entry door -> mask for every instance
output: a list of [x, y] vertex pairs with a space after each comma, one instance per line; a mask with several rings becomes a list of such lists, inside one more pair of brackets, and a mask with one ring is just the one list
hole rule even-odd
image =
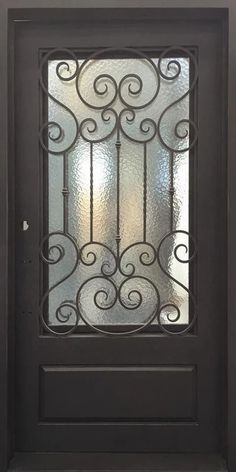
[[217, 23], [197, 22], [160, 21], [156, 18], [107, 18], [105, 14], [94, 19], [86, 16], [76, 23], [19, 23], [15, 43], [15, 121], [16, 139], [15, 164], [16, 186], [16, 389], [18, 398], [16, 444], [18, 451], [177, 452], [217, 451], [220, 443], [220, 363], [221, 359], [220, 336], [222, 322], [218, 218], [221, 202], [221, 47]]

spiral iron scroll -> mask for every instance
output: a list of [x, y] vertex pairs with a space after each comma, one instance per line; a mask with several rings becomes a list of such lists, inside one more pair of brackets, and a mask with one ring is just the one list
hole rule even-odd
[[[39, 140], [45, 155], [64, 155], [73, 149], [79, 138], [93, 144], [105, 141], [113, 135], [117, 136], [117, 147], [119, 147], [122, 134], [128, 140], [145, 145], [156, 138], [169, 153], [182, 153], [193, 148], [197, 140], [198, 135], [196, 123], [188, 117], [184, 117], [174, 125], [174, 139], [184, 143], [188, 136], [188, 145], [173, 147], [167, 142], [162, 130], [162, 124], [172, 109], [193, 91], [198, 79], [198, 70], [195, 55], [189, 50], [183, 47], [169, 47], [160, 52], [157, 64], [145, 53], [131, 48], [116, 49], [110, 48], [96, 51], [80, 64], [75, 53], [71, 49], [51, 50], [43, 56], [39, 70], [39, 80], [43, 94], [64, 110], [73, 124], [74, 133], [70, 141], [66, 140], [65, 131], [59, 122], [46, 120], [41, 126], [39, 132]], [[175, 278], [163, 262], [163, 247], [169, 240], [182, 237], [184, 243], [178, 243], [173, 249], [173, 256], [179, 263], [190, 264], [196, 256], [196, 243], [194, 237], [187, 231], [173, 228], [171, 224], [170, 230], [155, 247], [145, 240], [131, 244], [120, 252], [119, 235], [117, 235], [117, 251], [100, 241], [92, 240], [80, 247], [74, 237], [67, 231], [55, 231], [44, 236], [40, 246], [40, 257], [43, 263], [49, 266], [63, 262], [69, 244], [74, 255], [73, 265], [67, 274], [45, 292], [40, 302], [40, 318], [43, 328], [49, 333], [61, 336], [69, 335], [76, 332], [82, 322], [96, 332], [107, 335], [120, 336], [137, 333], [155, 322], [165, 334], [184, 334], [193, 328], [197, 315], [195, 298], [191, 290]], [[93, 93], [105, 101], [101, 104], [90, 103], [84, 96], [80, 79], [92, 62], [104, 57], [114, 56], [116, 53], [141, 60], [152, 70], [157, 84], [150, 98], [145, 102], [134, 104], [135, 96], [141, 100], [145, 85], [141, 77], [135, 73], [124, 75], [119, 82], [111, 75], [103, 73], [95, 77], [93, 83]], [[83, 308], [81, 300], [85, 291], [89, 291], [92, 305], [102, 311], [111, 310], [117, 303], [127, 310], [136, 310], [143, 305], [147, 290], [152, 292], [155, 302], [154, 306], [143, 322], [136, 327], [120, 331], [98, 326], [91, 322]], [[72, 110], [49, 92], [45, 78], [44, 69], [48, 62], [60, 56], [68, 58], [57, 63], [56, 72], [58, 79], [63, 82], [74, 81], [78, 98], [90, 111], [95, 110], [99, 113], [101, 122], [111, 124], [109, 132], [102, 136], [97, 135], [99, 124], [93, 116], [83, 119], [80, 123]], [[137, 111], [147, 109], [158, 97], [161, 81], [174, 82], [181, 73], [181, 65], [176, 57], [187, 57], [191, 66], [191, 82], [188, 90], [163, 110], [157, 121], [147, 115], [139, 124], [140, 138], [127, 131], [136, 123]], [[147, 277], [143, 275], [140, 268], [152, 266], [157, 263], [164, 275], [188, 293], [191, 307], [191, 319], [187, 326], [176, 328], [175, 323], [181, 318], [180, 308], [172, 301], [162, 304], [158, 287]], [[58, 330], [48, 322], [48, 301], [50, 294], [72, 276], [80, 265], [89, 268], [99, 262], [100, 274], [90, 277], [78, 287], [73, 300], [64, 300], [56, 310], [55, 316], [62, 329]], [[108, 255], [107, 259], [99, 260], [98, 248], [103, 248]], [[135, 249], [138, 259], [138, 264], [129, 258], [129, 251]], [[56, 236], [66, 241], [66, 245], [50, 243]], [[171, 309], [172, 317], [167, 314], [168, 324], [163, 322], [162, 313]], [[124, 278], [118, 286], [114, 280], [114, 276], [117, 272]], [[115, 110], [114, 105], [117, 100], [123, 105], [121, 111]], [[186, 252], [186, 259], [180, 258], [180, 248]], [[163, 68], [163, 59], [170, 58], [166, 69]], [[67, 60], [74, 63], [73, 72]], [[60, 144], [60, 150], [55, 149], [56, 143]], [[49, 148], [51, 143], [55, 144], [53, 148]]]

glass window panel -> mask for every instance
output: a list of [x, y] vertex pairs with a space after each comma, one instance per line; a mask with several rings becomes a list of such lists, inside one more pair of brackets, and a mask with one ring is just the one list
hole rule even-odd
[[[156, 98], [148, 105], [158, 87], [158, 78], [153, 65], [158, 69], [158, 57], [152, 59], [153, 64], [142, 58], [95, 59], [85, 63], [82, 59], [77, 62], [81, 71], [78, 82], [76, 76], [71, 80], [61, 80], [75, 74], [75, 62], [69, 59], [48, 61], [48, 121], [52, 122], [48, 142], [50, 151], [48, 155], [48, 219], [49, 233], [64, 232], [75, 238], [81, 259], [72, 275], [50, 291], [48, 305], [49, 325], [75, 324], [75, 312], [62, 304], [78, 305], [81, 316], [78, 324], [84, 324], [83, 317], [90, 325], [136, 325], [145, 324], [152, 318], [153, 325], [158, 323], [156, 308], [160, 299], [162, 324], [184, 324], [189, 322], [189, 265], [181, 262], [188, 257], [184, 243], [188, 248], [189, 216], [189, 151], [182, 151], [189, 146], [188, 123], [190, 117], [189, 102], [190, 61], [188, 57], [162, 58], [161, 69], [165, 75], [175, 77], [170, 80], [159, 74], [160, 88]], [[53, 286], [66, 277], [73, 269], [76, 258], [76, 246], [64, 235], [56, 234], [50, 237], [50, 256], [55, 259], [60, 256], [60, 248], [63, 248], [63, 256], [58, 263], [49, 265], [49, 287]], [[121, 94], [109, 105], [116, 92], [114, 83], [121, 84]], [[80, 132], [76, 139], [76, 119], [80, 127]], [[180, 284], [169, 277], [167, 273], [176, 279]], [[157, 125], [165, 109], [158, 129]], [[115, 122], [118, 116], [120, 125]], [[179, 310], [179, 318], [176, 310], [175, 305]]]

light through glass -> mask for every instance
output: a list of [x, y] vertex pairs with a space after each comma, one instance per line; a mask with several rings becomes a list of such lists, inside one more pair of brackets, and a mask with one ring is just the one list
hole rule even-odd
[[[50, 150], [48, 154], [48, 229], [51, 234], [50, 246], [55, 246], [50, 251], [51, 260], [59, 258], [57, 264], [49, 264], [48, 275], [49, 287], [56, 286], [49, 293], [48, 301], [49, 325], [73, 324], [77, 315], [65, 305], [77, 306], [79, 310], [79, 325], [87, 323], [96, 326], [143, 325], [159, 306], [160, 317], [153, 315], [152, 324], [187, 324], [189, 320], [189, 264], [183, 262], [188, 259], [189, 233], [189, 112], [190, 57], [163, 57], [159, 67], [159, 57], [152, 58], [150, 63], [142, 57], [105, 59], [97, 57], [89, 61], [77, 60], [78, 73], [74, 59], [48, 60], [48, 113]], [[64, 232], [73, 238], [79, 253], [69, 239], [64, 237]], [[79, 259], [74, 272], [67, 278], [73, 268], [77, 255]], [[58, 257], [63, 247], [63, 257]]]

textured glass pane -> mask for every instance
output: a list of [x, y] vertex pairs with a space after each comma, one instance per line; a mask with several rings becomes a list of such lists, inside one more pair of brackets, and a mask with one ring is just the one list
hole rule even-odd
[[[59, 257], [59, 262], [49, 265], [49, 286], [56, 286], [50, 293], [48, 307], [50, 324], [74, 324], [76, 313], [63, 304], [78, 305], [81, 317], [79, 322], [84, 324], [83, 317], [90, 325], [139, 325], [153, 318], [153, 324], [158, 323], [157, 306], [162, 305], [161, 320], [166, 324], [175, 322], [177, 305], [180, 316], [176, 320], [176, 324], [189, 323], [189, 265], [182, 262], [188, 259], [188, 235], [184, 233], [189, 231], [189, 150], [183, 151], [189, 147], [189, 97], [187, 93], [189, 85], [190, 60], [186, 57], [171, 58], [162, 58], [159, 80], [152, 64], [142, 58], [112, 59], [95, 59], [84, 64], [83, 60], [77, 61], [82, 72], [71, 80], [62, 80], [75, 73], [75, 62], [69, 59], [49, 61], [48, 66], [48, 120], [51, 124], [51, 137], [48, 141], [49, 151], [48, 177], [49, 197], [49, 233], [64, 232], [75, 238], [78, 251], [71, 239], [64, 235], [56, 234], [50, 237], [51, 259]], [[153, 62], [158, 70], [158, 58], [153, 58]], [[80, 260], [74, 270], [75, 261], [78, 254]], [[80, 128], [77, 136], [76, 119]], [[120, 86], [118, 95], [116, 89], [115, 83]], [[63, 248], [63, 257], [60, 258], [60, 248]]]

